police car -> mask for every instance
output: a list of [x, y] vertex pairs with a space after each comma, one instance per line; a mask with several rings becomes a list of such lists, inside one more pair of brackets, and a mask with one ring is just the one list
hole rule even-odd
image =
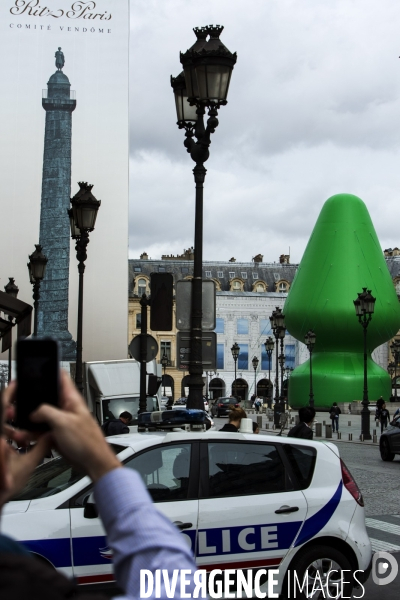
[[[348, 573], [358, 570], [357, 579], [361, 583], [369, 574], [371, 559], [371, 545], [366, 531], [362, 496], [353, 478], [342, 461], [334, 444], [291, 438], [207, 430], [196, 417], [179, 430], [177, 421], [166, 423], [168, 411], [152, 414], [141, 425], [146, 431], [110, 437], [108, 441], [126, 467], [138, 470], [158, 509], [178, 527], [192, 549], [199, 567], [208, 571], [215, 569], [279, 569], [278, 584], [274, 591], [280, 593], [292, 571], [301, 579], [308, 568], [308, 591], [318, 576], [322, 579], [333, 597], [341, 571], [348, 571], [344, 581], [352, 580]], [[57, 458], [37, 468], [24, 490], [3, 509], [2, 531], [22, 542], [33, 554], [83, 584], [113, 581], [112, 554], [93, 500], [91, 480], [73, 468], [62, 458]], [[339, 574], [326, 582], [327, 572], [336, 569]], [[267, 576], [263, 576], [261, 590], [267, 592]], [[351, 597], [349, 585], [344, 596]]]

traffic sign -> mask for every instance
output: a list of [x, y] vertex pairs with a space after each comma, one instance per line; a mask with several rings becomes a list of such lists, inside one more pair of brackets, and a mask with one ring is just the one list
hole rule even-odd
[[[203, 332], [202, 337], [202, 360], [203, 370], [213, 370], [217, 368], [217, 355], [216, 351], [217, 345], [217, 336], [215, 332]], [[178, 369], [183, 370], [188, 370], [190, 359], [190, 333], [182, 332], [177, 332], [177, 361]]]
[[[145, 334], [147, 339], [147, 358], [146, 362], [150, 362], [157, 356], [158, 350], [158, 344], [156, 339], [152, 336], [148, 334]], [[129, 352], [133, 358], [140, 362], [141, 360], [141, 347], [140, 349], [141, 333], [133, 338], [129, 345]]]
[[[177, 282], [176, 287], [176, 324], [178, 330], [185, 331], [190, 331], [191, 327], [192, 297], [192, 280], [182, 280]], [[202, 281], [202, 331], [213, 331], [216, 327], [216, 287], [214, 281], [208, 279]]]

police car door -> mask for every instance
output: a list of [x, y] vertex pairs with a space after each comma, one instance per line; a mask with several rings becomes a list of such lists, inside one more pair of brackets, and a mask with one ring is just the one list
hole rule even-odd
[[200, 454], [201, 476], [197, 554], [196, 559], [200, 569], [252, 569], [277, 567], [292, 544], [306, 516], [307, 504], [302, 491], [295, 490], [288, 470], [289, 466], [278, 444], [235, 440], [233, 435], [226, 434], [227, 440], [209, 440], [201, 444]]
[[[182, 532], [191, 548], [195, 549], [198, 515], [198, 443], [184, 443], [162, 444], [139, 452], [124, 463], [125, 468], [133, 468], [139, 472], [157, 508], [171, 520]], [[71, 528], [74, 574], [79, 583], [95, 583], [114, 580], [112, 565], [112, 552], [108, 545], [102, 523], [96, 515], [89, 489], [77, 498], [71, 511]]]

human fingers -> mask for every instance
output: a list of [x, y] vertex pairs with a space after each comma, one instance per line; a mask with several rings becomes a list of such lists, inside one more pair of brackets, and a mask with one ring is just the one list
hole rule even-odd
[[4, 436], [8, 439], [15, 441], [19, 445], [17, 446], [28, 445], [32, 441], [36, 440], [40, 434], [23, 430], [14, 429], [14, 428], [4, 423], [3, 430]]
[[47, 434], [42, 436], [34, 447], [28, 452], [22, 455], [10, 449], [8, 457], [8, 465], [7, 470], [9, 475], [10, 481], [8, 488], [8, 496], [11, 497], [23, 489], [30, 476], [36, 467], [49, 452], [51, 445], [51, 439], [49, 434]]
[[2, 395], [2, 399], [4, 410], [4, 419], [7, 421], [13, 420], [15, 412], [13, 403], [15, 402], [16, 382], [12, 381], [3, 391]]

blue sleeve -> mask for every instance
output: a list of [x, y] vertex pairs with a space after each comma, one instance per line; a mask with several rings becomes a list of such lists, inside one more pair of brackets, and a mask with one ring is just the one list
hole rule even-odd
[[[95, 484], [94, 491], [96, 503], [107, 534], [108, 542], [113, 552], [113, 561], [117, 583], [125, 592], [124, 599], [140, 598], [140, 569], [146, 569], [153, 572], [158, 569], [167, 569], [170, 574], [177, 568], [191, 570], [191, 585], [186, 588], [187, 592], [194, 586], [193, 577], [196, 567], [192, 554], [179, 530], [163, 515], [156, 510], [139, 474], [132, 469], [116, 468], [105, 475]], [[161, 598], [166, 598], [165, 590], [161, 585]]]

